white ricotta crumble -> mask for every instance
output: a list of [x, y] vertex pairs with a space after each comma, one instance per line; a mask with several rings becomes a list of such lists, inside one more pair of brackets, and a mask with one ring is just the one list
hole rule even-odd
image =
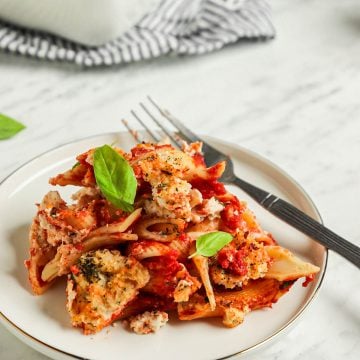
[[134, 316], [129, 319], [129, 326], [135, 333], [140, 334], [146, 334], [153, 333], [159, 330], [163, 326], [167, 323], [168, 319], [168, 313], [161, 311], [147, 311], [143, 313]]

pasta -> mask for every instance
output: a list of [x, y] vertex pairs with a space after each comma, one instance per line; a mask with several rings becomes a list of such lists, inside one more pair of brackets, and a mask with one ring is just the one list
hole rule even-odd
[[[136, 178], [133, 203], [115, 203], [98, 180], [96, 153], [97, 149], [91, 149], [77, 157], [77, 163], [69, 170], [50, 179], [50, 184], [57, 186], [77, 185], [81, 189], [73, 195], [71, 205], [65, 202], [58, 191], [50, 191], [39, 204], [29, 232], [30, 255], [25, 264], [28, 270], [29, 280], [34, 294], [41, 295], [61, 276], [67, 276], [67, 308], [73, 326], [82, 329], [85, 334], [94, 334], [118, 319], [126, 320], [133, 331], [142, 334], [154, 332], [167, 323], [169, 312], [175, 313], [181, 321], [219, 316], [226, 327], [234, 327], [242, 323], [248, 312], [264, 307], [269, 307], [288, 291], [297, 279], [304, 277], [309, 283], [320, 269], [316, 266], [305, 262], [278, 244], [271, 234], [263, 230], [246, 203], [229, 192], [219, 180], [225, 168], [225, 161], [206, 168], [201, 151], [201, 143], [185, 144], [181, 151], [167, 144], [142, 143], [127, 152], [117, 148], [111, 150], [131, 167], [128, 176]], [[210, 234], [226, 234], [229, 239], [210, 253], [200, 252], [200, 241]], [[127, 181], [125, 177], [114, 190], [120, 200]], [[114, 176], [114, 171], [110, 171], [108, 176]]]

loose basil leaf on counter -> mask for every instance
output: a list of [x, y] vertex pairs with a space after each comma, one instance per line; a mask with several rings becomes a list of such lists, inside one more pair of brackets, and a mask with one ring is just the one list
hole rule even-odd
[[25, 126], [19, 122], [5, 115], [0, 113], [0, 140], [2, 140], [10, 138], [17, 134], [20, 131], [25, 128]]
[[208, 257], [213, 256], [233, 239], [232, 235], [226, 232], [218, 231], [205, 234], [197, 238], [196, 243], [196, 252], [189, 256], [189, 259], [197, 255], [200, 255]]
[[104, 146], [97, 148], [94, 153], [94, 171], [96, 182], [105, 198], [118, 208], [130, 213], [133, 209], [133, 205], [136, 193], [137, 183], [133, 170], [129, 163], [118, 153], [108, 145], [104, 145]]

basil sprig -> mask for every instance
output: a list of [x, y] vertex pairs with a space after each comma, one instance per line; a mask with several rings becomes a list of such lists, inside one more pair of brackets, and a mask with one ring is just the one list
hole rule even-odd
[[197, 255], [201, 255], [204, 256], [209, 257], [213, 256], [226, 245], [231, 242], [233, 238], [232, 235], [226, 232], [218, 231], [205, 234], [197, 238], [196, 243], [196, 252], [189, 256], [189, 259]]
[[133, 205], [136, 193], [137, 183], [133, 169], [127, 161], [121, 155], [108, 145], [104, 145], [104, 146], [97, 148], [94, 153], [94, 171], [96, 182], [105, 198], [115, 206], [127, 212], [131, 212], [133, 209]]
[[2, 140], [10, 138], [17, 134], [20, 131], [25, 128], [25, 126], [19, 122], [3, 114], [0, 114], [0, 140]]

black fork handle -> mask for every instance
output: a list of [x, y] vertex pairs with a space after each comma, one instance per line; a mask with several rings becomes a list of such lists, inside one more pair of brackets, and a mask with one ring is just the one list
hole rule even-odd
[[279, 198], [274, 195], [263, 190], [239, 178], [235, 178], [232, 182], [243, 190], [261, 205], [271, 213], [293, 227], [317, 241], [329, 249], [334, 251], [352, 263], [360, 269], [360, 248], [356, 245], [341, 237], [303, 212], [284, 200]]

